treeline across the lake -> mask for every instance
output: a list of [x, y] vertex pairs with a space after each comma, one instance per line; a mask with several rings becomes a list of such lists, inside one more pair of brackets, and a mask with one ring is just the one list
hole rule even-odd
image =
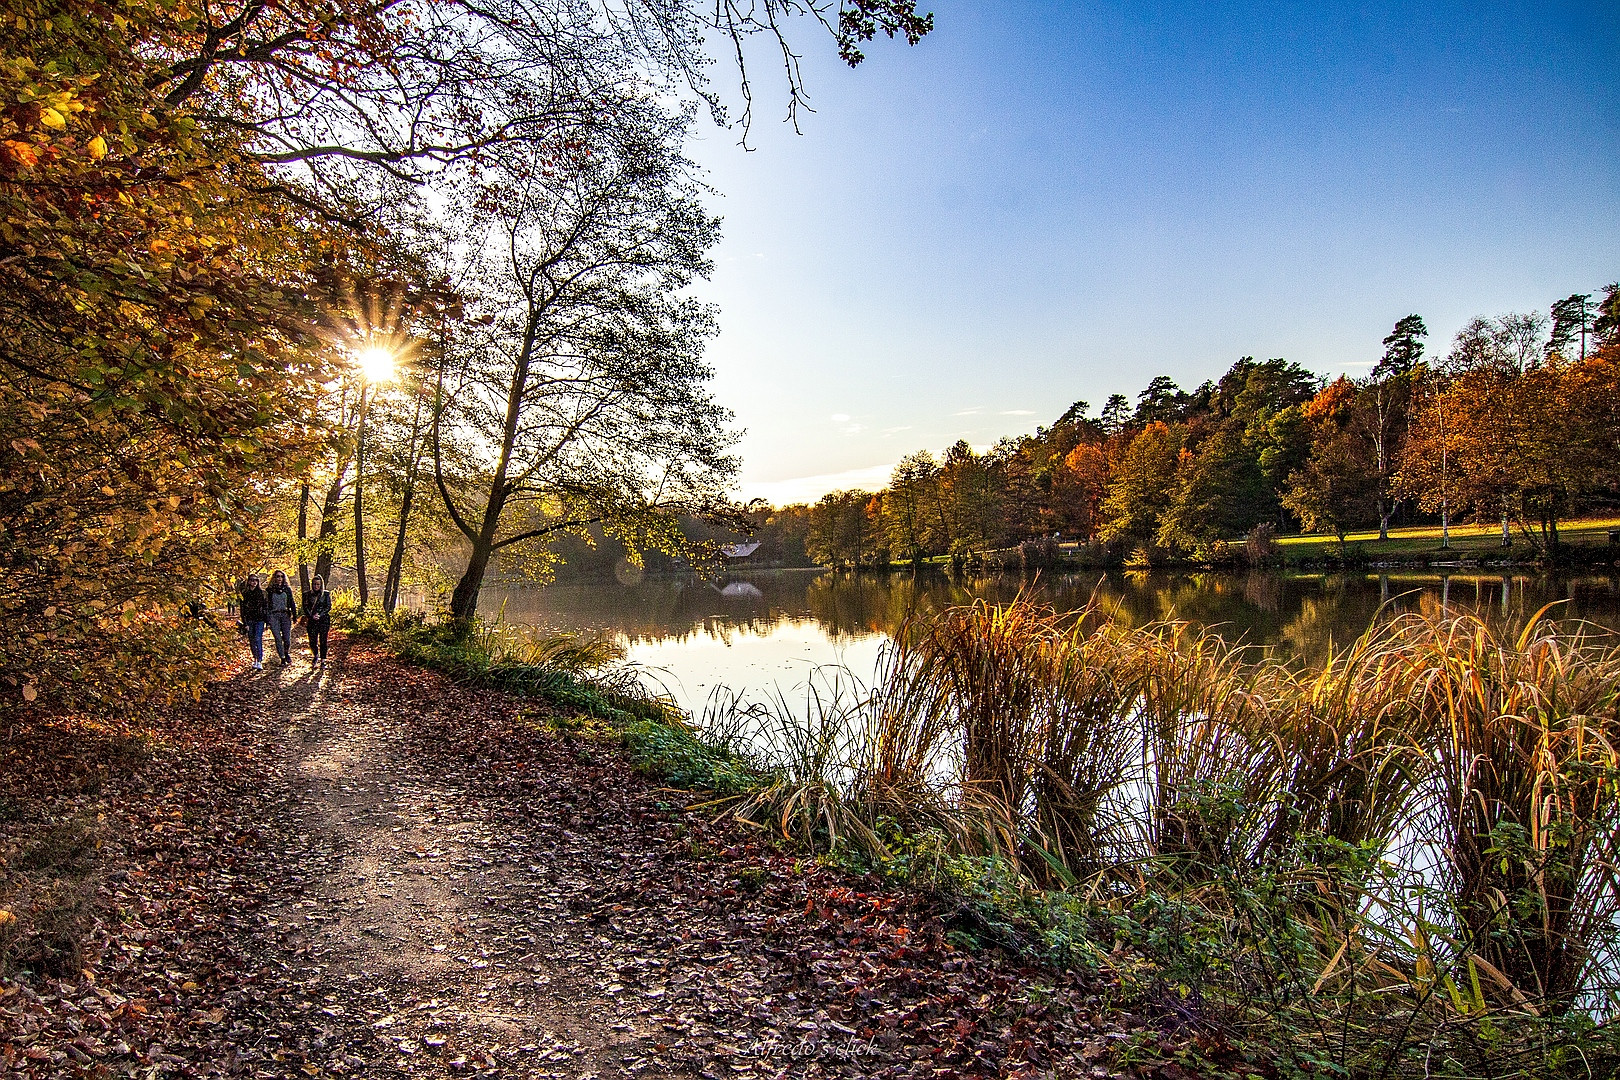
[[1057, 539], [1083, 542], [1098, 559], [1227, 561], [1248, 536], [1262, 552], [1274, 534], [1301, 531], [1337, 534], [1410, 522], [1496, 521], [1546, 551], [1558, 544], [1558, 522], [1573, 514], [1620, 505], [1620, 291], [1613, 283], [1597, 294], [1575, 294], [1553, 305], [1550, 319], [1538, 312], [1475, 319], [1460, 331], [1445, 356], [1425, 360], [1426, 327], [1418, 315], [1402, 318], [1384, 340], [1384, 351], [1366, 378], [1323, 381], [1294, 362], [1243, 358], [1218, 379], [1186, 392], [1168, 377], [1153, 378], [1132, 403], [1116, 393], [1096, 412], [1083, 400], [1033, 435], [1004, 439], [984, 454], [959, 441], [938, 458], [925, 450], [903, 458], [883, 491], [834, 491], [812, 506], [792, 506], [758, 515], [764, 550], [835, 566], [883, 565], [946, 556], [965, 562], [1022, 546], [1023, 562], [1051, 560]]

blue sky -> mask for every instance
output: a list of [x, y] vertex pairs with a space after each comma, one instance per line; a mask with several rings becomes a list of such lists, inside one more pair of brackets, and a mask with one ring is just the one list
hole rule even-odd
[[1471, 315], [1537, 308], [1620, 277], [1620, 5], [1127, 5], [938, 1], [935, 33], [914, 49], [879, 41], [860, 70], [842, 69], [828, 47], [807, 49], [806, 77], [816, 111], [791, 132], [763, 60], [752, 152], [710, 125], [693, 148], [717, 190], [726, 233], [706, 296], [721, 305], [722, 336], [711, 347], [716, 393], [744, 427], [742, 494], [784, 501], [847, 486], [878, 487], [902, 454], [966, 439], [979, 446], [1051, 422], [1073, 401], [1134, 393], [1160, 372], [1192, 387], [1245, 355], [1286, 357], [1324, 374], [1365, 374], [1396, 318], [1421, 313], [1439, 350]]

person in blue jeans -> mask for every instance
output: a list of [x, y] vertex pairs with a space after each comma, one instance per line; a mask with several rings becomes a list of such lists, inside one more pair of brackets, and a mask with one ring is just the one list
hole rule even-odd
[[290, 663], [292, 625], [297, 616], [297, 601], [284, 572], [278, 570], [273, 573], [270, 586], [265, 591], [268, 623], [282, 666]]
[[268, 600], [258, 575], [253, 574], [248, 577], [240, 595], [239, 617], [244, 633], [248, 640], [253, 658], [253, 670], [263, 670], [263, 635], [268, 618]]

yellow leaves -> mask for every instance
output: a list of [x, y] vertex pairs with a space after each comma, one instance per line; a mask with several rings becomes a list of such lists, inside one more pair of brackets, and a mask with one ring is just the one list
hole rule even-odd
[[51, 107], [45, 107], [40, 110], [40, 123], [48, 129], [59, 130], [65, 128], [67, 122], [61, 112]]
[[106, 156], [108, 152], [108, 146], [103, 136], [97, 135], [88, 142], [87, 149], [92, 159], [96, 160], [100, 160]]
[[0, 928], [9, 923], [16, 921], [16, 916], [11, 912], [4, 909], [0, 909]]

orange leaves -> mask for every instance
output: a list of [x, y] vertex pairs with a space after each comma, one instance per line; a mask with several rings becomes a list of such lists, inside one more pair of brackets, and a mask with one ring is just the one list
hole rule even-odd
[[32, 169], [39, 163], [39, 150], [34, 144], [18, 139], [5, 139], [3, 143], [6, 159], [13, 167], [21, 169]]

